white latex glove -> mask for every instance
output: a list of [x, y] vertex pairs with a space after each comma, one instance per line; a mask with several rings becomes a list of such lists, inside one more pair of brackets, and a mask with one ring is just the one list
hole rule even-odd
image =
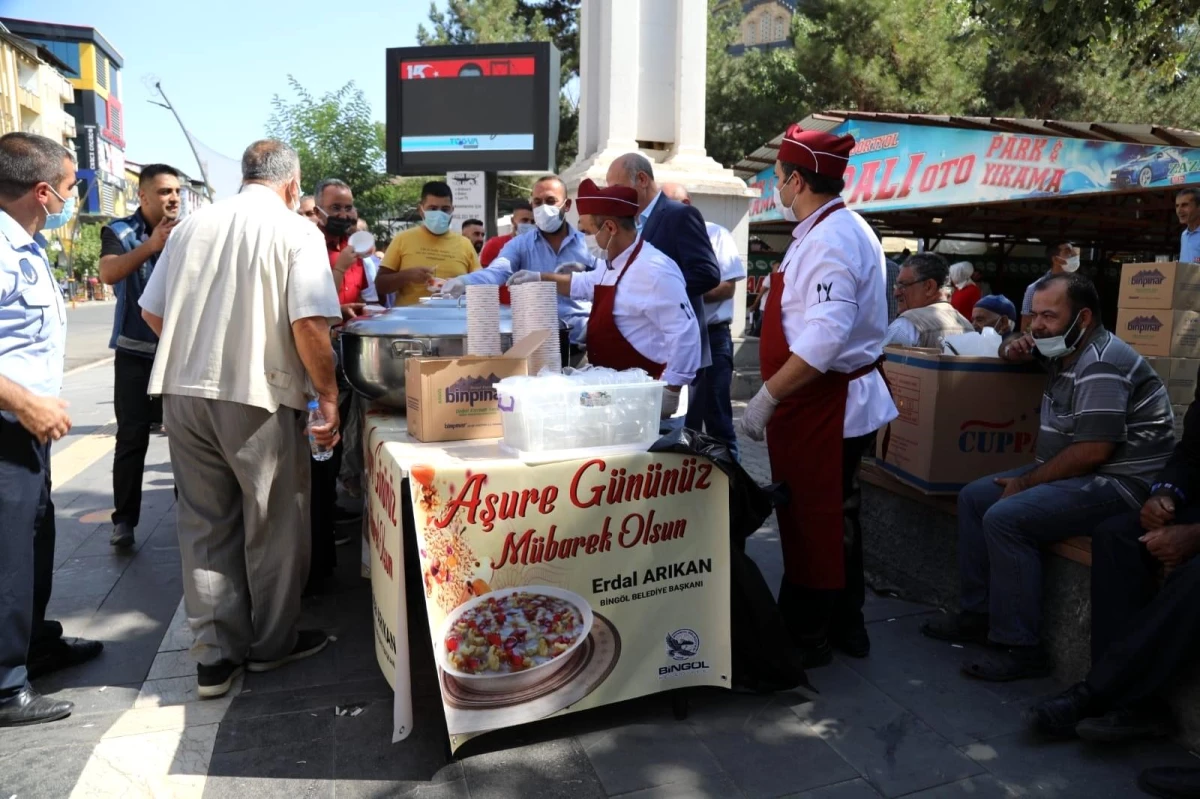
[[541, 281], [541, 273], [529, 270], [521, 270], [514, 273], [506, 283], [510, 287], [528, 283], [537, 282]]
[[583, 264], [576, 262], [570, 262], [560, 265], [555, 269], [555, 273], [560, 274], [579, 273], [587, 271], [587, 269]]
[[673, 416], [678, 409], [680, 400], [680, 396], [681, 390], [677, 387], [664, 387], [662, 394], [662, 408], [660, 418], [667, 419]]
[[460, 278], [451, 278], [445, 281], [441, 288], [441, 295], [456, 298], [463, 296], [465, 293], [467, 284]]
[[779, 403], [771, 394], [765, 383], [747, 405], [741, 421], [741, 431], [753, 441], [763, 441], [767, 424]]

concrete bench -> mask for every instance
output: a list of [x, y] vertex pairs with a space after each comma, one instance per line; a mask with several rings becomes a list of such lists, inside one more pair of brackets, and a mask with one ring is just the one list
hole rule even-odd
[[[902, 483], [866, 460], [861, 471], [862, 492], [862, 528], [866, 569], [875, 584], [885, 583], [896, 588], [904, 599], [937, 605], [952, 611], [958, 609], [959, 573], [957, 558], [957, 502], [955, 497], [929, 496]], [[1074, 536], [1049, 548], [1057, 557], [1046, 558], [1043, 589], [1043, 637], [1056, 663], [1055, 676], [1065, 682], [1082, 681], [1090, 666], [1090, 588], [1091, 538]], [[1171, 702], [1183, 729], [1182, 740], [1192, 748], [1200, 748], [1200, 669], [1195, 669], [1176, 687]]]

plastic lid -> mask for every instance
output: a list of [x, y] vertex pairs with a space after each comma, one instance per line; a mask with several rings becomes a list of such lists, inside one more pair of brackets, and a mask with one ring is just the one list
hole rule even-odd
[[311, 400], [307, 403], [307, 407], [309, 411], [318, 410], [319, 408], [319, 402], [316, 400]]

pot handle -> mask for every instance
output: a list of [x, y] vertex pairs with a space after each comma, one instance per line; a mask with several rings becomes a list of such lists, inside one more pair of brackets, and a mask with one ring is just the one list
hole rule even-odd
[[497, 406], [501, 412], [513, 412], [515, 405], [515, 397], [511, 396], [508, 398], [507, 407], [503, 397], [499, 398]]
[[424, 356], [426, 347], [423, 341], [415, 339], [406, 339], [402, 338], [393, 340], [391, 344], [392, 353], [394, 357]]

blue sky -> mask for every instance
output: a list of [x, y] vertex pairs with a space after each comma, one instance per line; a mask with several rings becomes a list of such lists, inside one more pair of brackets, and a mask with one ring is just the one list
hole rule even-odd
[[228, 157], [239, 158], [246, 145], [263, 136], [273, 94], [289, 96], [288, 73], [316, 96], [353, 79], [364, 91], [377, 120], [384, 120], [385, 88], [384, 50], [389, 47], [416, 45], [417, 26], [428, 19], [429, 0], [369, 0], [345, 3], [313, 0], [268, 3], [263, 0], [194, 0], [187, 2], [123, 0], [0, 0], [0, 16], [95, 27], [124, 56], [123, 95], [128, 159], [141, 163], [167, 162], [198, 178], [200, 173], [185, 138], [169, 112], [148, 102], [152, 96], [143, 83], [144, 76], [157, 76], [194, 137]]

